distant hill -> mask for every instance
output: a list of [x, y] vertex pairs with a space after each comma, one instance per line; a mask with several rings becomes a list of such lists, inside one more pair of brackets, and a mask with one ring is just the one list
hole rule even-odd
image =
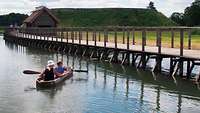
[[75, 26], [73, 27], [82, 26], [175, 26], [176, 24], [164, 15], [161, 13], [153, 10], [147, 9], [124, 8], [99, 8], [85, 9], [64, 8], [61, 8], [57, 9], [51, 9], [56, 16], [60, 19], [60, 26]]

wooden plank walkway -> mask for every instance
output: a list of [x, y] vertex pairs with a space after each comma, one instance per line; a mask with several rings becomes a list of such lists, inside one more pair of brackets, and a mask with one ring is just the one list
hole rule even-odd
[[[129, 44], [129, 49], [127, 49], [127, 44], [118, 43], [117, 45], [117, 49], [115, 46], [116, 46], [115, 43], [109, 42], [102, 42], [88, 41], [88, 44], [86, 40], [81, 40], [63, 39], [59, 38], [45, 37], [41, 38], [40, 36], [36, 36], [36, 39], [39, 40], [45, 40], [58, 42], [62, 42], [71, 44], [75, 44], [87, 46], [102, 47], [104, 47], [114, 49], [126, 50], [136, 52], [144, 52], [152, 54], [159, 54], [159, 47], [153, 46], [144, 46], [144, 51], [142, 51], [142, 45], [135, 45]], [[160, 55], [167, 55], [175, 57], [180, 57], [191, 59], [200, 60], [200, 50], [195, 50], [183, 49], [183, 56], [180, 55], [180, 49], [176, 48], [171, 48], [161, 47], [161, 51]], [[15, 33], [15, 36], [21, 37], [24, 35], [20, 34], [16, 35]], [[24, 37], [27, 38], [29, 37]], [[34, 35], [33, 37], [35, 37]]]

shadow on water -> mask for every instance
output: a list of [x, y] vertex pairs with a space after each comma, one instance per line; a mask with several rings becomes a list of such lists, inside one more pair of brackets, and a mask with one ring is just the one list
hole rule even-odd
[[[10, 49], [21, 53], [25, 53], [30, 56], [34, 56], [34, 59], [40, 59], [37, 61], [33, 61], [42, 67], [42, 64], [46, 64], [48, 59], [53, 59], [57, 61], [62, 60], [66, 64], [73, 67], [75, 69], [85, 69], [89, 70], [89, 73], [74, 73], [74, 75], [71, 79], [67, 80], [55, 88], [49, 89], [39, 89], [29, 86], [25, 87], [24, 92], [28, 92], [35, 91], [39, 92], [46, 96], [47, 94], [50, 99], [54, 99], [59, 91], [63, 91], [67, 86], [70, 86], [70, 84], [77, 85], [81, 87], [78, 93], [82, 94], [81, 89], [85, 85], [91, 84], [89, 89], [93, 86], [96, 93], [100, 90], [99, 85], [101, 81], [102, 89], [103, 95], [110, 87], [112, 94], [113, 98], [117, 98], [119, 94], [125, 96], [125, 100], [126, 100], [128, 104], [127, 106], [135, 105], [132, 111], [136, 112], [171, 112], [167, 109], [162, 106], [166, 104], [163, 98], [164, 93], [166, 97], [175, 98], [178, 102], [171, 102], [175, 108], [177, 113], [181, 113], [184, 107], [184, 101], [188, 100], [197, 101], [197, 105], [200, 101], [200, 91], [196, 85], [191, 82], [187, 80], [183, 80], [179, 77], [176, 77], [177, 85], [171, 77], [166, 75], [156, 74], [149, 71], [140, 70], [135, 68], [131, 66], [124, 66], [117, 64], [112, 64], [105, 62], [100, 62], [92, 61], [86, 58], [80, 58], [76, 56], [72, 56], [65, 54], [64, 55], [59, 53], [46, 51], [42, 50], [38, 51], [37, 49], [31, 48], [26, 48], [22, 46], [11, 44], [6, 42], [6, 46]], [[146, 94], [153, 89], [153, 96], [148, 98], [154, 98], [153, 102], [148, 102], [147, 97], [152, 95]], [[147, 106], [147, 102], [151, 104], [156, 107], [150, 109], [150, 108], [145, 111], [144, 110]], [[102, 103], [97, 100], [95, 100], [95, 104]], [[123, 90], [123, 93], [120, 92], [120, 86]], [[89, 95], [89, 90], [86, 94], [92, 97], [93, 95]], [[134, 85], [135, 87], [137, 83], [137, 88], [133, 88]], [[136, 92], [139, 93], [136, 98]], [[115, 109], [116, 109], [121, 106], [116, 106]], [[90, 97], [84, 97], [89, 99]], [[136, 100], [136, 103], [132, 103]], [[94, 108], [94, 109], [101, 110], [96, 108]]]

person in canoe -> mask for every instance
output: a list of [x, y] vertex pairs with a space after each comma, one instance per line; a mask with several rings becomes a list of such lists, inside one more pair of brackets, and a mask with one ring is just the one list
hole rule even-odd
[[50, 60], [47, 62], [47, 66], [45, 70], [40, 74], [39, 78], [43, 79], [45, 81], [54, 80], [55, 70], [54, 68], [55, 64], [53, 60]]
[[62, 61], [58, 61], [60, 62], [57, 62], [57, 67], [55, 68], [55, 72], [56, 78], [64, 76], [67, 72], [67, 67], [63, 66], [63, 62]]

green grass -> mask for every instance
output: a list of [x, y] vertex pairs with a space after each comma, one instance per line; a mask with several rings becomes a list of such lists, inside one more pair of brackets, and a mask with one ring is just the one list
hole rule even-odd
[[[147, 32], [146, 37], [146, 42], [147, 46], [156, 46], [156, 32]], [[162, 47], [171, 47], [171, 33], [169, 32], [163, 32], [162, 35]], [[195, 49], [200, 49], [200, 35], [192, 35], [192, 48]], [[180, 46], [180, 34], [179, 32], [175, 32], [174, 35], [174, 46], [175, 48], [179, 48]], [[135, 44], [137, 45], [141, 45], [142, 43], [142, 32], [137, 32], [139, 31], [135, 32]], [[123, 43], [123, 32], [117, 32], [117, 42], [119, 43]], [[188, 48], [188, 34], [186, 31], [184, 34], [184, 48]], [[114, 42], [114, 32], [109, 32], [108, 37], [109, 42]], [[129, 42], [131, 45], [133, 37], [132, 33], [130, 33], [130, 34]], [[104, 34], [102, 33], [100, 33], [100, 40], [103, 41], [104, 39]], [[92, 32], [89, 32], [89, 40], [92, 40]], [[83, 32], [83, 39], [86, 40], [86, 34], [87, 33]], [[125, 43], [127, 43], [127, 33], [125, 33]], [[97, 42], [99, 39], [99, 34], [97, 31]]]
[[59, 18], [60, 22], [59, 26], [65, 27], [70, 26], [77, 27], [81, 27], [92, 26], [90, 27], [97, 26], [175, 26], [176, 24], [164, 15], [162, 13], [147, 9], [126, 8], [102, 8], [82, 9], [76, 9], [65, 8], [61, 9], [52, 9], [53, 13]]

